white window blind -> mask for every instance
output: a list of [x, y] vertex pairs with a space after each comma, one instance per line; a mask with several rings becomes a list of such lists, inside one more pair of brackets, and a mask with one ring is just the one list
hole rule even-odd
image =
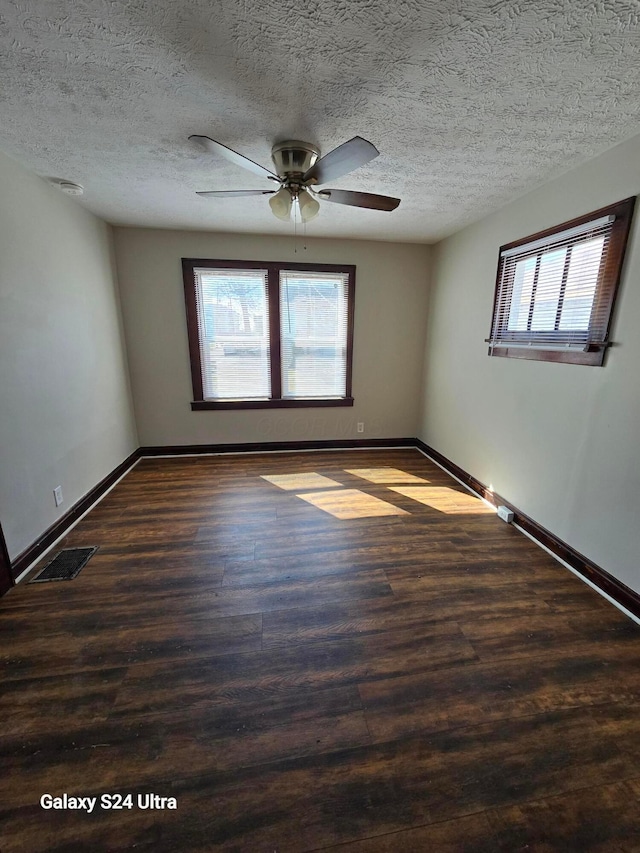
[[202, 269], [194, 268], [194, 277], [198, 322], [203, 391], [204, 400], [257, 400], [270, 398], [270, 363], [267, 270], [215, 269]]
[[341, 398], [346, 396], [347, 389], [348, 273], [328, 273], [282, 270], [280, 274], [280, 305], [282, 384], [282, 397], [291, 399], [321, 398]]
[[600, 295], [608, 289], [606, 260], [615, 216], [606, 216], [574, 228], [501, 252], [498, 285], [490, 341], [493, 346], [523, 346], [550, 349], [583, 348], [605, 342], [611, 304]]

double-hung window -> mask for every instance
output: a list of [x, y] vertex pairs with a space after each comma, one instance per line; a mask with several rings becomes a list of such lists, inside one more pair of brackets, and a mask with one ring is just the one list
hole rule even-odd
[[621, 271], [635, 198], [631, 198], [532, 236], [501, 247], [500, 252], [489, 351], [489, 355], [602, 366], [609, 341], [610, 323]]
[[182, 259], [193, 388], [192, 409], [216, 409], [339, 406], [353, 406], [352, 378], [355, 266], [191, 259]]

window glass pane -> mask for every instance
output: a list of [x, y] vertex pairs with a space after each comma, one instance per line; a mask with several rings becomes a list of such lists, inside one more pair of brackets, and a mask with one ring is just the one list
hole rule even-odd
[[534, 308], [531, 323], [531, 331], [554, 330], [566, 253], [566, 247], [554, 251], [542, 253], [534, 302]]
[[266, 291], [267, 273], [261, 270], [218, 270], [195, 269], [195, 275], [204, 399], [264, 399], [270, 397], [270, 367], [268, 311]]
[[605, 236], [600, 237], [577, 244], [573, 247], [567, 280], [565, 294], [560, 321], [559, 328], [565, 330], [588, 330], [598, 278], [598, 274], [605, 241]]
[[527, 331], [528, 321], [537, 256], [533, 256], [524, 260], [518, 261], [515, 268], [513, 288], [507, 330], [518, 331]]
[[282, 271], [280, 275], [280, 305], [282, 372], [282, 396], [288, 398], [326, 398], [346, 396], [346, 364], [348, 300], [348, 275], [341, 273], [319, 273], [292, 271]]

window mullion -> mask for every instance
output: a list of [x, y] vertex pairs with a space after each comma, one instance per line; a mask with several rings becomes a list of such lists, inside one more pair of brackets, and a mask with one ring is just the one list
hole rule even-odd
[[267, 283], [269, 314], [270, 360], [271, 399], [278, 400], [282, 398], [281, 350], [280, 311], [280, 296], [279, 292], [280, 282], [280, 271], [278, 266], [269, 264], [268, 269]]

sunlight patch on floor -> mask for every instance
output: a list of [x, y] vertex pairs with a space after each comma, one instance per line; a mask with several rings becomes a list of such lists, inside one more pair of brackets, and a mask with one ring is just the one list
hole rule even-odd
[[315, 489], [340, 487], [343, 484], [324, 476], [316, 473], [310, 472], [308, 473], [303, 473], [279, 475], [262, 475], [261, 478], [284, 490], [291, 491], [305, 489]]
[[341, 489], [341, 490], [300, 494], [296, 496], [339, 519], [344, 520], [372, 517], [411, 514], [406, 511], [378, 498], [369, 495], [356, 489]]
[[480, 499], [472, 495], [463, 493], [448, 487], [418, 487], [403, 486], [399, 487], [390, 487], [390, 490], [403, 495], [441, 512], [448, 514], [493, 513], [493, 509], [489, 507]]
[[345, 469], [346, 473], [352, 474], [376, 484], [387, 484], [392, 483], [396, 484], [411, 483], [427, 483], [430, 481], [425, 479], [398, 469], [389, 467], [383, 467], [379, 468]]

